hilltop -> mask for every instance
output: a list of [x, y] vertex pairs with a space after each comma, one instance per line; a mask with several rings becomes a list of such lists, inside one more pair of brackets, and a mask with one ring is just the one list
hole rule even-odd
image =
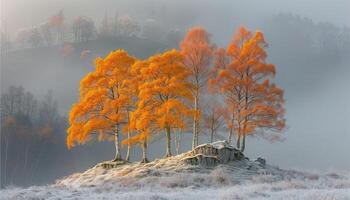
[[[240, 182], [249, 179], [255, 175], [262, 174], [269, 174], [276, 173], [278, 170], [272, 166], [266, 165], [263, 159], [252, 161], [245, 157], [241, 152], [229, 145], [223, 141], [210, 144], [204, 144], [197, 147], [191, 151], [167, 158], [157, 159], [148, 163], [142, 163], [114, 162], [108, 161], [97, 164], [96, 166], [82, 173], [77, 173], [57, 181], [57, 185], [70, 187], [93, 186], [98, 186], [111, 183], [117, 184], [119, 183], [125, 185], [127, 180], [129, 186], [135, 186], [141, 182], [147, 182], [155, 178], [178, 177], [190, 177], [194, 174], [203, 178], [196, 178], [199, 184], [203, 184], [202, 181], [206, 179], [208, 187], [213, 182], [217, 181], [222, 182]], [[211, 176], [216, 173], [228, 174], [230, 176], [216, 177], [212, 180], [206, 178], [207, 175]], [[185, 182], [179, 185], [179, 187], [186, 187], [194, 184], [187, 185]], [[221, 180], [213, 180], [217, 178]]]

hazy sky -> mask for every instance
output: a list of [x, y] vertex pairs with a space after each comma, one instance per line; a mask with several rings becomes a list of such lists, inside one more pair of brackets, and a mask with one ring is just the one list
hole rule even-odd
[[215, 19], [217, 15], [225, 15], [231, 18], [234, 16], [243, 16], [246, 20], [255, 19], [258, 15], [276, 14], [280, 12], [289, 12], [310, 18], [316, 21], [328, 21], [341, 26], [345, 25], [350, 26], [350, 18], [349, 14], [350, 4], [350, 0], [291, 0], [287, 1], [275, 0], [247, 0], [243, 1], [231, 0], [221, 0], [216, 1], [208, 0], [195, 0], [191, 1], [185, 0], [179, 0], [175, 1], [167, 0], [1, 0], [1, 12], [2, 19], [6, 19], [8, 24], [9, 29], [14, 30], [20, 27], [28, 26], [45, 21], [50, 16], [59, 10], [63, 9], [67, 18], [73, 17], [79, 15], [89, 16], [97, 19], [102, 18], [105, 12], [113, 13], [117, 11], [120, 13], [128, 13], [133, 16], [137, 15], [140, 17], [151, 14], [152, 10], [167, 9], [168, 12], [173, 12], [180, 13], [184, 9], [197, 13], [201, 13], [203, 18]]

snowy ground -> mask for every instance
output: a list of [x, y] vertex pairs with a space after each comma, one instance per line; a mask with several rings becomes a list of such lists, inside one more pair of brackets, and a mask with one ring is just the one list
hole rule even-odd
[[[32, 187], [24, 189], [20, 188], [10, 188], [1, 191], [1, 195], [0, 199], [131, 199], [202, 199], [270, 199], [307, 200], [317, 199], [324, 200], [350, 200], [350, 181], [349, 176], [329, 175], [324, 175], [303, 180], [297, 179], [275, 181], [273, 177], [269, 175], [260, 175], [256, 176], [251, 180], [235, 184], [228, 180], [226, 176], [219, 171], [214, 171], [206, 177], [198, 176], [187, 176], [179, 175], [168, 177], [162, 177], [145, 180], [136, 185], [129, 187], [127, 183], [107, 184], [101, 186], [89, 187], [80, 187], [78, 188], [54, 185], [37, 187]], [[204, 179], [205, 178], [213, 179], [209, 181]], [[209, 182], [212, 185], [208, 186]]]
[[154, 200], [163, 199], [198, 199], [202, 200], [209, 199], [237, 199], [241, 200], [250, 199], [276, 199], [299, 200], [310, 200], [314, 199], [327, 200], [350, 200], [350, 172], [336, 174], [332, 173], [325, 174], [305, 173], [292, 170], [283, 170], [269, 165], [263, 166], [257, 162], [245, 160], [232, 162], [213, 167], [193, 166], [181, 161], [189, 154], [182, 154], [169, 158], [156, 160], [147, 164], [143, 164], [135, 163], [121, 166], [111, 169], [104, 169], [100, 165], [90, 169], [83, 173], [77, 173], [57, 181], [55, 184], [46, 186], [35, 186], [27, 188], [8, 188], [1, 191], [0, 199], [98, 199], [150, 199]]

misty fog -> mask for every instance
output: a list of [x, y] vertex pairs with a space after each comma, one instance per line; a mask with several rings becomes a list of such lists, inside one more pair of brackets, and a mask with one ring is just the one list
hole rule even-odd
[[[276, 0], [262, 1], [212, 1], [208, 0], [176, 1], [147, 0], [137, 1], [116, 1], [110, 0], [100, 1], [66, 0], [57, 2], [53, 0], [33, 0], [29, 1], [11, 0], [2, 0], [1, 5], [1, 33], [6, 32], [9, 41], [16, 41], [21, 31], [41, 24], [62, 10], [67, 31], [76, 17], [83, 16], [93, 21], [97, 32], [101, 31], [101, 25], [106, 17], [111, 20], [116, 16], [123, 17], [127, 16], [140, 27], [142, 33], [113, 37], [102, 37], [97, 33], [84, 41], [72, 41], [49, 45], [39, 43], [34, 47], [15, 43], [5, 52], [2, 48], [1, 57], [1, 94], [7, 93], [10, 86], [22, 87], [34, 95], [40, 104], [50, 89], [57, 103], [57, 114], [59, 119], [52, 144], [57, 147], [48, 151], [39, 149], [49, 147], [51, 142], [32, 147], [33, 165], [31, 178], [24, 183], [21, 178], [4, 179], [3, 174], [7, 172], [10, 177], [16, 176], [14, 170], [4, 171], [4, 152], [5, 148], [2, 135], [1, 160], [1, 186], [8, 184], [25, 185], [50, 183], [59, 177], [94, 166], [98, 162], [112, 158], [114, 151], [112, 142], [94, 142], [67, 150], [65, 141], [68, 112], [74, 102], [78, 100], [80, 79], [94, 68], [93, 59], [98, 56], [104, 56], [113, 50], [123, 48], [138, 58], [144, 58], [167, 49], [178, 48], [178, 43], [189, 28], [193, 26], [203, 26], [212, 36], [212, 41], [219, 47], [226, 47], [234, 32], [241, 24], [252, 30], [262, 30], [269, 45], [267, 59], [277, 67], [276, 83], [285, 89], [287, 130], [283, 134], [283, 141], [272, 143], [258, 137], [248, 137], [246, 155], [253, 158], [260, 156], [265, 157], [269, 163], [286, 168], [314, 170], [345, 170], [350, 168], [349, 144], [350, 140], [350, 19], [350, 1], [344, 0], [314, 0], [306, 2], [301, 0], [285, 2]], [[150, 159], [164, 155], [162, 138], [155, 138], [149, 150]], [[22, 167], [21, 152], [16, 152], [16, 148], [10, 148], [9, 158], [18, 169]], [[181, 139], [185, 142], [181, 147], [182, 152], [190, 148], [190, 142], [185, 138], [191, 138], [191, 133], [184, 133]], [[132, 160], [140, 160], [140, 147], [134, 147]], [[209, 137], [203, 134], [200, 138], [201, 142], [207, 142]], [[39, 152], [43, 158], [40, 162], [37, 158]], [[155, 31], [147, 34], [148, 29]], [[83, 56], [84, 51], [89, 53]]]

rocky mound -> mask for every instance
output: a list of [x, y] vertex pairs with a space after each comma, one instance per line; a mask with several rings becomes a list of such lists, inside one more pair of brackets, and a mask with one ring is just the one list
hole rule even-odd
[[213, 171], [228, 174], [232, 180], [237, 181], [245, 180], [255, 175], [268, 173], [270, 166], [265, 165], [265, 161], [261, 159], [254, 161], [250, 161], [239, 151], [224, 141], [221, 141], [210, 144], [204, 144], [197, 147], [194, 150], [168, 158], [158, 159], [148, 163], [130, 163], [122, 161], [116, 162], [108, 161], [101, 163], [90, 169], [82, 173], [74, 174], [58, 181], [57, 180], [57, 185], [71, 186], [94, 186], [109, 183], [116, 183], [121, 182], [125, 183], [124, 179], [128, 179], [128, 184], [132, 180], [133, 184], [137, 184], [142, 179], [152, 179], [152, 177], [188, 176], [196, 172], [196, 176], [202, 174], [205, 176], [212, 173]]
[[301, 199], [333, 199], [348, 200], [350, 196], [350, 175], [328, 174], [320, 175], [281, 169], [266, 164], [264, 159], [260, 158], [252, 162], [236, 149], [224, 142], [215, 143], [201, 145], [192, 151], [168, 158], [160, 159], [145, 164], [137, 163], [129, 163], [124, 161], [116, 162], [103, 162], [82, 173], [77, 173], [62, 179], [53, 185], [36, 187], [34, 186], [26, 189], [16, 188], [11, 188], [1, 191], [0, 200], [5, 199], [130, 199], [198, 199], [202, 200], [207, 199]]

